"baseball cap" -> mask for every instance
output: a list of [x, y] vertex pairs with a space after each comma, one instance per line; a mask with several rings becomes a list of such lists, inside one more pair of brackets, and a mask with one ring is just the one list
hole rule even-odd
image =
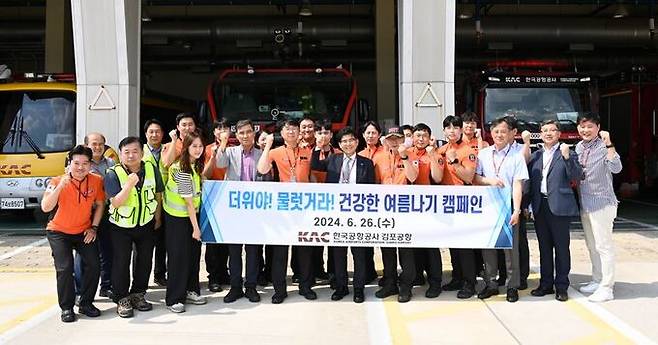
[[388, 128], [385, 135], [382, 137], [385, 139], [387, 139], [393, 136], [400, 138], [403, 138], [404, 136], [403, 131], [398, 126], [394, 126]]

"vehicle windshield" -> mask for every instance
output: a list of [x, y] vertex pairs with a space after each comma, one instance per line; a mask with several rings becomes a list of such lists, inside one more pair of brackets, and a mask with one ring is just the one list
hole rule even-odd
[[218, 104], [217, 113], [219, 118], [225, 117], [229, 122], [235, 122], [242, 119], [250, 119], [254, 121], [274, 121], [283, 117], [300, 119], [306, 115], [316, 118], [327, 118], [335, 122], [342, 121], [352, 90], [352, 80], [341, 73], [300, 73], [296, 72], [284, 73], [269, 73], [257, 72], [253, 74], [241, 73], [230, 74], [224, 79], [218, 82], [214, 88], [216, 104]]
[[75, 93], [71, 91], [64, 91], [36, 90], [34, 91], [0, 91], [0, 153], [32, 153], [36, 151], [34, 147], [44, 153], [69, 151], [75, 144]]
[[519, 132], [525, 130], [532, 132], [539, 132], [541, 123], [546, 120], [552, 119], [559, 120], [563, 132], [567, 131], [572, 132], [577, 131], [576, 120], [579, 114], [590, 111], [590, 96], [587, 88], [487, 88], [485, 99], [485, 127], [487, 131], [491, 122], [500, 117], [510, 115], [515, 116], [519, 123]]

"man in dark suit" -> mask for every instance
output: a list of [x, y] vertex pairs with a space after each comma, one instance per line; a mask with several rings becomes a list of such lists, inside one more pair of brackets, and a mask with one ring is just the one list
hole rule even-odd
[[[312, 154], [311, 168], [314, 170], [327, 172], [325, 183], [366, 184], [373, 184], [375, 180], [374, 166], [371, 160], [356, 154], [356, 150], [358, 146], [358, 138], [351, 127], [345, 127], [338, 132], [336, 136], [339, 146], [343, 153], [331, 155], [321, 161], [320, 156], [321, 152], [318, 147]], [[347, 247], [330, 247], [333, 252], [333, 262], [335, 274], [335, 283], [336, 289], [330, 298], [335, 301], [340, 300], [349, 294], [347, 271]], [[354, 277], [353, 281], [354, 291], [354, 303], [362, 303], [364, 299], [364, 287], [366, 283], [366, 247], [351, 247], [354, 264]]]
[[[570, 150], [568, 145], [559, 143], [560, 133], [559, 121], [549, 120], [542, 123], [541, 130], [541, 137], [544, 144], [542, 148], [533, 153], [528, 164], [529, 176], [529, 195], [535, 220], [535, 227], [540, 249], [540, 271], [541, 275], [539, 287], [530, 293], [534, 296], [542, 296], [555, 293], [555, 297], [559, 302], [568, 300], [567, 290], [569, 286], [570, 257], [569, 244], [570, 240], [569, 229], [571, 217], [578, 216], [578, 209], [575, 195], [571, 187], [571, 183], [576, 183], [580, 179], [582, 172], [576, 153]], [[555, 249], [555, 265], [552, 257]]]

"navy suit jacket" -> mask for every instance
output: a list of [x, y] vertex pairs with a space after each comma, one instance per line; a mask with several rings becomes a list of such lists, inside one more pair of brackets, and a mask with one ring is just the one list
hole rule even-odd
[[[311, 167], [312, 170], [327, 172], [325, 183], [340, 183], [340, 178], [344, 154], [333, 154], [322, 160], [319, 159], [320, 154], [320, 150], [314, 150], [312, 154]], [[369, 159], [356, 154], [356, 184], [374, 184], [375, 180], [374, 167], [373, 162]]]
[[[575, 195], [571, 186], [571, 182], [578, 183], [582, 175], [582, 168], [574, 151], [570, 151], [570, 158], [566, 161], [558, 148], [554, 152], [547, 176], [547, 192], [549, 208], [554, 215], [559, 216], [577, 216], [579, 213]], [[539, 211], [541, 200], [541, 187], [544, 149], [542, 148], [533, 153], [528, 163], [529, 179], [529, 195], [533, 210], [535, 212]]]

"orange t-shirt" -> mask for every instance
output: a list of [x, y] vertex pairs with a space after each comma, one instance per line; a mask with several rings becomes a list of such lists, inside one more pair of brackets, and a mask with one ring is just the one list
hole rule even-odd
[[[217, 168], [215, 164], [212, 170], [212, 175], [210, 179], [213, 180], [224, 180], [226, 171], [226, 168]], [[219, 145], [216, 143], [212, 143], [214, 144], [210, 144], [205, 147], [205, 155], [204, 153], [205, 159], [205, 164], [208, 164], [213, 152], [216, 148]]]
[[357, 154], [361, 156], [369, 159], [373, 161], [374, 163], [375, 158], [379, 155], [385, 153], [384, 147], [380, 145], [380, 146], [375, 147], [377, 148], [373, 150], [371, 148], [367, 147]]
[[404, 185], [408, 183], [404, 171], [404, 166], [403, 162], [398, 155], [394, 155], [393, 153], [382, 150], [381, 153], [377, 154], [374, 159], [373, 162], [375, 170], [375, 182], [379, 184], [387, 184]]
[[[57, 203], [57, 208], [54, 218], [48, 222], [46, 229], [74, 235], [82, 233], [91, 227], [92, 210], [93, 206], [96, 201], [104, 201], [105, 195], [103, 184], [103, 179], [98, 175], [89, 173], [84, 180], [80, 181], [73, 179], [60, 192]], [[48, 185], [47, 189], [51, 191], [55, 189], [62, 177], [63, 176], [59, 176], [52, 179]]]
[[295, 174], [295, 182], [302, 183], [309, 182], [311, 161], [312, 153], [312, 149], [308, 147], [304, 148], [296, 147], [295, 149], [291, 149], [284, 145], [271, 150], [269, 153], [269, 159], [273, 161], [276, 164], [280, 182], [291, 182], [292, 170]]
[[475, 149], [473, 149], [470, 142], [460, 141], [454, 144], [448, 143], [439, 148], [437, 152], [442, 155], [438, 163], [443, 167], [443, 176], [441, 184], [446, 185], [463, 185], [464, 183], [456, 174], [454, 165], [447, 164], [446, 153], [449, 149], [453, 148], [456, 150], [457, 158], [464, 167], [475, 170], [477, 163], [477, 143]]
[[[463, 141], [470, 147], [475, 150], [476, 157], [479, 152], [478, 145], [478, 140], [475, 136], [468, 140], [461, 140]], [[484, 148], [490, 145], [485, 141], [483, 141], [483, 148]], [[465, 138], [465, 136], [462, 136], [462, 138]]]
[[408, 158], [413, 165], [418, 168], [418, 176], [413, 184], [420, 185], [429, 185], [431, 177], [431, 160], [430, 156], [425, 149], [417, 149], [416, 147], [412, 147], [407, 150]]

